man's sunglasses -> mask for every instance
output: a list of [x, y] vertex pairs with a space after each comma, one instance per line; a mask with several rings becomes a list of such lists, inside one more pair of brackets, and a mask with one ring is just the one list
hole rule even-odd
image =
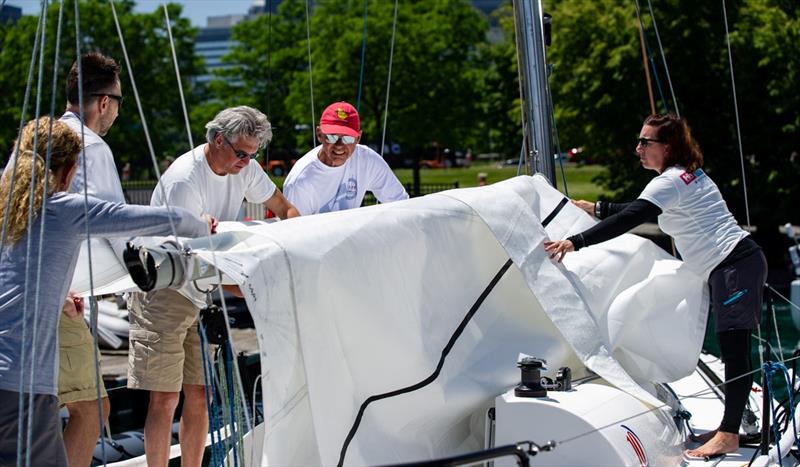
[[356, 142], [356, 137], [347, 135], [343, 135], [325, 134], [324, 136], [327, 143], [332, 144], [336, 144], [340, 139], [343, 144], [352, 144]]
[[92, 93], [89, 95], [99, 97], [106, 96], [117, 101], [118, 102], [118, 106], [121, 107], [123, 103], [123, 96], [106, 93]]
[[648, 147], [651, 143], [662, 143], [663, 145], [663, 141], [655, 139], [643, 137], [639, 137], [638, 140], [638, 145], [644, 148]]
[[228, 138], [223, 135], [224, 140], [231, 148], [235, 154], [238, 159], [244, 159], [248, 157], [251, 159], [256, 159], [258, 156], [258, 151], [251, 154], [239, 149], [236, 149], [233, 145], [228, 139]]

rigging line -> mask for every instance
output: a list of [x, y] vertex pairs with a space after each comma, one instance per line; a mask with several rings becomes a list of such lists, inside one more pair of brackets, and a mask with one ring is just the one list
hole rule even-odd
[[[663, 91], [661, 82], [649, 43], [645, 33], [642, 36], [647, 54], [647, 58], [653, 71], [653, 76], [655, 80], [659, 95], [664, 107], [665, 112], [669, 112], [669, 106]], [[644, 32], [644, 25], [641, 15], [639, 0], [634, 0], [638, 21], [639, 19], [640, 27]]]
[[[357, 432], [366, 409], [370, 403], [415, 391], [424, 388], [437, 379], [443, 367], [447, 357], [469, 323], [480, 308], [486, 299], [514, 262], [510, 257], [500, 268], [481, 293], [465, 315], [442, 350], [437, 366], [431, 374], [424, 379], [412, 385], [385, 393], [369, 396], [361, 405], [354, 421], [343, 443], [337, 466], [341, 467], [344, 463], [349, 446]], [[554, 219], [569, 202], [568, 198], [562, 198], [559, 203], [541, 223], [544, 228]]]
[[648, 0], [649, 11], [656, 36], [657, 41], [663, 64], [665, 68], [665, 72], [671, 94], [675, 111], [677, 117], [680, 118], [679, 104], [675, 94], [665, 54], [658, 29], [656, 20], [653, 9], [651, 0]]
[[[135, 80], [133, 69], [130, 62], [125, 43], [123, 34], [114, 3], [116, 0], [108, 0], [112, 10], [112, 14], [117, 31], [126, 65], [130, 79], [133, 92], [148, 148], [153, 166], [158, 174], [158, 163], [155, 154], [146, 119], [141, 102]], [[170, 203], [164, 202], [169, 214], [169, 222], [171, 231], [178, 245], [182, 247], [181, 239], [179, 239], [173, 218], [174, 214]], [[164, 187], [160, 183], [163, 199], [167, 199], [166, 193]]]
[[305, 4], [306, 20], [307, 43], [308, 59], [308, 73], [310, 94], [311, 114], [311, 125], [312, 147], [316, 147], [316, 121], [314, 105], [313, 77], [311, 44], [310, 27], [310, 23], [309, 0], [306, 0]]
[[[25, 123], [25, 116], [27, 112], [36, 61], [36, 56], [39, 46], [40, 34], [42, 26], [41, 21], [42, 21], [41, 15], [37, 23], [37, 28], [27, 76], [26, 85], [17, 136], [17, 140], [19, 140]], [[8, 215], [11, 205], [11, 196], [8, 195], [3, 218], [2, 231], [0, 238], [0, 257], [2, 256], [7, 240], [7, 233], [9, 217]], [[19, 149], [19, 144], [15, 145], [12, 168], [9, 190], [9, 194], [13, 193], [15, 185], [18, 165]]]
[[383, 158], [384, 154], [386, 136], [386, 132], [388, 121], [389, 97], [390, 95], [393, 61], [393, 57], [395, 44], [398, 9], [398, 0], [395, 0], [393, 17], [392, 30], [388, 71], [385, 103], [384, 110], [384, 118], [381, 143], [380, 154]]
[[[35, 346], [37, 324], [36, 319], [38, 314], [36, 308], [30, 311], [29, 306], [31, 299], [30, 287], [31, 251], [33, 239], [31, 234], [34, 228], [36, 185], [36, 167], [38, 159], [38, 142], [39, 118], [41, 106], [41, 98], [44, 69], [44, 54], [46, 39], [47, 1], [42, 0], [40, 12], [41, 36], [39, 44], [39, 67], [37, 79], [36, 100], [34, 111], [34, 129], [31, 165], [27, 229], [23, 315], [23, 322], [27, 322], [29, 313], [33, 313], [33, 328], [31, 332], [32, 338], [30, 362], [30, 374], [34, 369]], [[26, 436], [25, 466], [30, 466], [32, 453], [33, 415], [33, 392], [30, 388], [27, 395], [28, 405]], [[22, 364], [20, 373], [19, 416], [20, 422], [24, 405], [23, 401], [26, 397], [24, 389], [24, 381], [23, 372], [27, 370], [26, 365]], [[23, 423], [18, 424], [18, 436], [23, 432]], [[29, 342], [24, 336], [22, 342], [24, 355], [24, 347]], [[17, 464], [21, 462], [19, 455], [20, 445], [17, 445], [18, 453]], [[32, 385], [34, 379], [31, 373], [30, 379]], [[22, 142], [18, 140], [17, 145]], [[36, 290], [33, 295], [37, 295]], [[46, 173], [42, 176], [47, 177]]]
[[360, 112], [360, 105], [362, 93], [365, 64], [366, 41], [367, 37], [368, 2], [368, 0], [364, 0], [363, 27], [362, 35], [361, 54], [360, 73], [358, 85], [357, 102], [356, 108], [357, 112]]
[[561, 169], [562, 181], [564, 188], [564, 195], [569, 197], [569, 195], [564, 164], [560, 144], [560, 140], [556, 122], [555, 113], [553, 104], [552, 95], [548, 87], [546, 94], [546, 96], [549, 108], [549, 112], [552, 126], [552, 133], [556, 148], [560, 169]]
[[794, 303], [788, 298], [781, 294], [769, 284], [767, 284], [767, 287], [775, 294], [785, 301], [791, 306], [795, 308], [796, 310], [800, 311], [800, 306]]
[[[49, 173], [51, 164], [52, 148], [52, 133], [54, 122], [56, 97], [59, 63], [59, 54], [63, 15], [63, 0], [60, 0], [55, 44], [51, 101], [48, 126], [47, 142], [44, 171], [42, 204], [39, 222], [39, 239], [36, 272], [36, 291], [40, 290], [41, 284], [41, 275], [43, 258], [46, 210], [49, 190]], [[38, 323], [39, 301], [40, 295], [35, 293], [33, 325], [32, 336], [37, 336]], [[47, 8], [45, 6], [45, 18], [43, 23], [42, 40], [40, 51], [40, 75], [44, 61], [44, 57]], [[34, 371], [31, 367], [29, 389], [29, 407], [33, 407], [33, 401]], [[36, 362], [37, 346], [34, 341], [31, 357], [31, 366]], [[31, 410], [28, 417], [29, 430], [32, 429], [32, 423], [33, 411]], [[31, 435], [29, 431], [27, 450], [31, 451]], [[38, 139], [38, 128], [34, 137]], [[34, 148], [38, 147], [37, 143], [34, 143]], [[41, 94], [41, 89], [37, 92]]]
[[[270, 111], [272, 79], [272, 69], [271, 65], [272, 51], [272, 11], [273, 7], [272, 0], [268, 0], [268, 21], [267, 44], [267, 81], [265, 86], [266, 102], [266, 116], [271, 117]], [[270, 153], [270, 146], [268, 143], [264, 150], [264, 166], [268, 168], [269, 167]]]
[[[593, 434], [614, 426], [624, 422], [669, 406], [666, 402], [660, 405], [602, 426], [556, 442], [556, 445], [562, 445]], [[685, 399], [711, 394], [716, 389], [745, 377], [751, 376], [763, 370], [763, 365], [760, 367], [726, 381], [723, 381], [717, 384], [688, 395], [687, 396], [677, 397], [678, 401], [682, 401]], [[796, 356], [785, 360], [788, 362], [798, 359], [800, 356]]]
[[[99, 386], [102, 380], [100, 376], [99, 361], [98, 332], [98, 310], [95, 303], [91, 298], [94, 294], [94, 282], [92, 258], [91, 238], [88, 203], [88, 190], [85, 133], [85, 106], [83, 90], [83, 80], [80, 25], [79, 0], [74, 0], [75, 28], [76, 54], [79, 108], [80, 118], [81, 159], [83, 174], [84, 213], [88, 264], [90, 299], [89, 298], [90, 325], [94, 349], [94, 365], [96, 381], [96, 391], [98, 408], [99, 432], [103, 433], [105, 425], [105, 419], [103, 415], [101, 391]], [[101, 457], [103, 464], [107, 464], [106, 445], [104, 441], [101, 445]]]
[[[175, 70], [176, 78], [185, 122], [190, 151], [194, 151], [194, 146], [188, 112], [186, 105], [178, 61], [172, 32], [170, 19], [166, 2], [162, 2], [165, 18], [166, 27], [170, 46], [171, 54]], [[157, 179], [161, 178], [160, 170], [156, 164], [154, 168]]]
[[[185, 120], [187, 133], [192, 153], [194, 152], [194, 145], [192, 139], [188, 113], [186, 106], [180, 75], [178, 62], [167, 9], [166, 3], [162, 3], [164, 11], [170, 43], [171, 52], [175, 68], [176, 76], [178, 83], [180, 97]], [[222, 287], [218, 287], [223, 313], [225, 317], [228, 336], [231, 336], [228, 320], [229, 319]], [[216, 257], [209, 231], [208, 242], [208, 246], [216, 265]], [[234, 358], [234, 365], [237, 377], [241, 378], [237, 363]], [[157, 175], [160, 179], [160, 173], [153, 155], [154, 167]], [[166, 202], [167, 199], [164, 186], [161, 184], [162, 196]], [[251, 428], [249, 414], [246, 414], [248, 432]]]
[[742, 140], [741, 139], [741, 131], [737, 96], [731, 47], [730, 37], [725, 0], [722, 0], [722, 5], [728, 55], [733, 97], [738, 147], [740, 159], [742, 176], [742, 183], [744, 198], [747, 227], [751, 226], [745, 171]]

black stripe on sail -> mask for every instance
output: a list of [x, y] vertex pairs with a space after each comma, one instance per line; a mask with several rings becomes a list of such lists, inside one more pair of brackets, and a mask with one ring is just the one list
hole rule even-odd
[[[373, 402], [412, 392], [423, 388], [436, 380], [442, 370], [446, 358], [470, 321], [488, 296], [513, 263], [512, 259], [508, 259], [495, 275], [474, 303], [452, 335], [443, 349], [436, 369], [425, 379], [413, 385], [381, 394], [370, 396], [361, 404], [355, 420], [342, 446], [338, 463], [338, 467], [342, 467], [344, 462], [349, 445], [356, 434], [367, 406]], [[546, 227], [558, 214], [568, 202], [568, 198], [564, 197], [555, 208], [542, 222], [542, 226]]]

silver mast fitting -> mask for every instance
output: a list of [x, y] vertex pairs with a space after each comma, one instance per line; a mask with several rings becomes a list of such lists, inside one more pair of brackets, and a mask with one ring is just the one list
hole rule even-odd
[[549, 87], [546, 61], [544, 19], [541, 0], [513, 0], [521, 100], [522, 107], [523, 142], [527, 174], [541, 173], [556, 187], [551, 121], [551, 110], [548, 104]]

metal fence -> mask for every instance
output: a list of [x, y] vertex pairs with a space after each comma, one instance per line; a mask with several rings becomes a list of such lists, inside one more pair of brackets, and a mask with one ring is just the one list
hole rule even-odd
[[[148, 205], [156, 185], [156, 181], [124, 181], [122, 185], [126, 201], [130, 204]], [[409, 183], [405, 184], [406, 191], [413, 197], [426, 195], [459, 187], [459, 182], [457, 181], [447, 184], [419, 184], [419, 193], [415, 193], [413, 184]], [[248, 219], [255, 220], [260, 220], [265, 218], [265, 209], [262, 204], [245, 202], [243, 204], [243, 216]], [[365, 206], [377, 204], [377, 200], [371, 192], [367, 192], [361, 206]]]

